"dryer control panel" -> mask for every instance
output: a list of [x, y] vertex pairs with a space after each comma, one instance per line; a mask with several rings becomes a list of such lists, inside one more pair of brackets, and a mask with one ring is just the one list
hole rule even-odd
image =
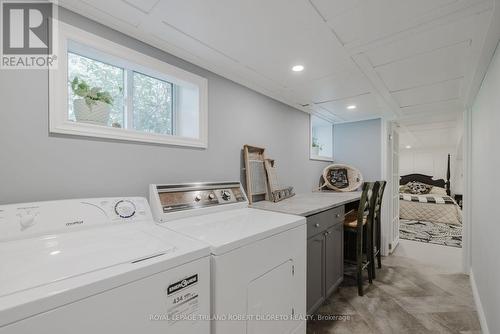
[[168, 214], [177, 212], [208, 208], [215, 208], [230, 204], [248, 204], [244, 190], [239, 182], [227, 182], [223, 183], [198, 183], [184, 184], [162, 185], [150, 185], [150, 200], [154, 216], [158, 220], [162, 221], [163, 214]]

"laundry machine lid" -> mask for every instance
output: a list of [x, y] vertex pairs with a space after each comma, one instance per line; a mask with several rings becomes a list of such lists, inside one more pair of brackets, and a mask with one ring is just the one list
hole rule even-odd
[[254, 242], [299, 226], [305, 224], [306, 221], [304, 217], [249, 208], [241, 208], [243, 209], [228, 210], [215, 213], [180, 219], [162, 223], [160, 225], [204, 242], [211, 246], [211, 252], [215, 255], [219, 255]]
[[0, 297], [3, 296], [99, 270], [105, 268], [125, 263], [130, 263], [145, 258], [174, 252], [176, 248], [160, 233], [154, 234], [154, 227], [151, 223], [151, 229], [140, 229], [129, 226], [116, 226], [84, 230], [77, 232], [56, 234], [27, 239], [16, 240], [0, 243]]
[[102, 292], [174, 268], [210, 255], [210, 249], [206, 244], [172, 231], [160, 227], [154, 223], [146, 198], [127, 197], [125, 198], [99, 198], [13, 204], [0, 206], [0, 327], [19, 320]]
[[198, 241], [158, 226], [152, 222], [134, 226], [113, 226], [12, 241], [0, 243], [0, 327], [27, 317], [131, 282], [196, 260], [210, 255], [209, 247]]

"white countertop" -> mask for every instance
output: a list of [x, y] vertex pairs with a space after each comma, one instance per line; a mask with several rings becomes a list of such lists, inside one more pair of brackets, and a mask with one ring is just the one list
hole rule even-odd
[[250, 206], [253, 208], [303, 216], [309, 216], [335, 207], [359, 200], [361, 196], [361, 192], [312, 192], [310, 193], [299, 193], [292, 197], [276, 203], [268, 201], [263, 201], [254, 203]]

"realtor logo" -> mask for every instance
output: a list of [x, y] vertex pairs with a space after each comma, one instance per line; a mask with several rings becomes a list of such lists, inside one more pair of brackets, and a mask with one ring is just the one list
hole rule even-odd
[[1, 1], [2, 35], [2, 56], [1, 67], [4, 69], [41, 69], [54, 68], [57, 57], [53, 54], [54, 46], [54, 15], [57, 8], [54, 4], [48, 1], [36, 1], [30, 2], [22, 1]]

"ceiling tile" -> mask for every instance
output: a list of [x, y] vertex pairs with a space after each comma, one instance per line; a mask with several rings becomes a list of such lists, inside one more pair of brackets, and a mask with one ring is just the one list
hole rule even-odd
[[[316, 105], [334, 114], [338, 117], [345, 120], [352, 121], [364, 119], [380, 117], [382, 110], [377, 97], [373, 94], [370, 93], [355, 97], [343, 99], [322, 103]], [[355, 104], [357, 108], [353, 110], [348, 110], [347, 106]]]
[[144, 13], [137, 9], [127, 4], [121, 0], [108, 0], [104, 1], [94, 0], [80, 0], [80, 2], [95, 9], [123, 22], [131, 25], [137, 27], [140, 23], [144, 17]]
[[[277, 1], [255, 0], [234, 1], [230, 0], [203, 0], [183, 1], [165, 0], [158, 4], [154, 15], [173, 28], [184, 33], [188, 37], [196, 40], [234, 59], [262, 75], [266, 75], [283, 84], [293, 85], [347, 69], [354, 69], [354, 64], [342, 51], [342, 47], [335, 39], [328, 27], [320, 19], [310, 4], [304, 1], [275, 0]], [[305, 65], [305, 71], [298, 73], [291, 72], [291, 67], [297, 64]]]
[[327, 110], [323, 108], [319, 107], [315, 107], [312, 113], [317, 115], [323, 118], [332, 122], [337, 123], [346, 121], [346, 120]]
[[394, 97], [401, 107], [405, 107], [419, 105], [448, 100], [459, 99], [462, 78], [450, 80], [431, 85], [427, 85], [416, 88], [403, 90], [392, 93], [393, 98]]
[[355, 96], [368, 93], [372, 90], [372, 88], [366, 77], [360, 71], [345, 71], [313, 80], [309, 82], [292, 85], [289, 86], [300, 96], [307, 97], [311, 102], [318, 103]]
[[400, 39], [369, 50], [365, 52], [373, 66], [378, 66], [407, 58], [444, 47], [449, 46], [473, 39], [477, 33], [483, 31], [489, 22], [487, 19], [491, 13], [485, 12], [481, 14], [468, 17], [422, 31], [416, 34], [410, 35], [406, 38]]
[[391, 92], [425, 85], [460, 77], [465, 74], [466, 62], [469, 50], [469, 41], [458, 44], [406, 59], [374, 68]]
[[442, 101], [438, 102], [425, 104], [406, 107], [400, 108], [401, 113], [403, 117], [412, 115], [433, 114], [445, 113], [449, 112], [456, 113], [460, 113], [464, 111], [464, 107], [460, 100], [456, 100]]
[[425, 125], [436, 122], [456, 122], [459, 118], [460, 114], [456, 112], [434, 112], [436, 113], [422, 114], [414, 114], [406, 115], [398, 119], [398, 123], [405, 126], [420, 125], [424, 124]]
[[310, 0], [313, 4], [320, 13], [325, 20], [329, 21], [338, 16], [344, 13], [349, 10], [351, 10], [355, 8], [359, 5], [363, 3], [363, 0]]
[[369, 1], [363, 1], [362, 5], [355, 7], [341, 15], [335, 16], [334, 8], [330, 8], [331, 13], [325, 15], [335, 17], [329, 23], [345, 45], [355, 41], [363, 41], [367, 42], [405, 30], [418, 24], [419, 20], [423, 16], [430, 13], [435, 9], [455, 2], [458, 0], [371, 0]]
[[131, 6], [136, 8], [145, 13], [149, 13], [160, 0], [122, 0], [122, 1]]

